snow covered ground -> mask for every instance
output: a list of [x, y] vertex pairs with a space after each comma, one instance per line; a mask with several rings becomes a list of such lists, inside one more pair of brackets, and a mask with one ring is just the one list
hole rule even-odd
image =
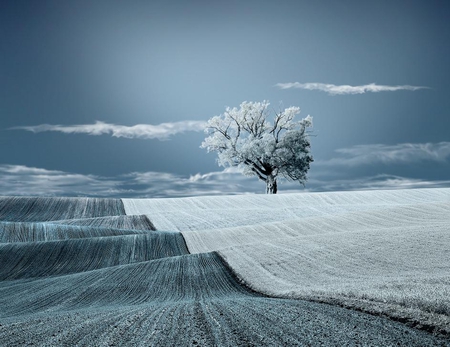
[[253, 289], [269, 295], [293, 298], [303, 298], [345, 305], [372, 312], [381, 312], [394, 318], [411, 320], [430, 325], [437, 324], [450, 333], [450, 189], [428, 189], [289, 194], [276, 196], [252, 195], [173, 199], [123, 200], [126, 214], [147, 214], [158, 230], [181, 230], [191, 253], [218, 251], [243, 281]]

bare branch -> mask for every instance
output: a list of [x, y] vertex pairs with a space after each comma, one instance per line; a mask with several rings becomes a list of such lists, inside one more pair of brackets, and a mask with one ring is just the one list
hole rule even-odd
[[262, 176], [254, 167], [251, 167], [251, 169], [258, 177], [260, 179], [264, 181], [268, 180], [267, 179], [267, 178]]

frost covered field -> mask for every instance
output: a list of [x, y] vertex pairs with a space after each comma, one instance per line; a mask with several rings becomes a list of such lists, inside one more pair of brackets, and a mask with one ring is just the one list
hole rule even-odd
[[0, 197], [0, 346], [42, 345], [47, 346], [347, 346], [449, 346], [450, 318], [450, 189], [419, 189], [409, 190], [226, 196], [170, 199], [117, 199]]
[[326, 302], [343, 304], [370, 312], [382, 312], [396, 319], [417, 321], [421, 325], [437, 326], [450, 333], [450, 189], [416, 189], [410, 190], [366, 191], [300, 194], [186, 198], [187, 199], [123, 200], [127, 214], [149, 213], [158, 228], [182, 231], [191, 253], [218, 251], [241, 279], [254, 290], [273, 296], [311, 299]]

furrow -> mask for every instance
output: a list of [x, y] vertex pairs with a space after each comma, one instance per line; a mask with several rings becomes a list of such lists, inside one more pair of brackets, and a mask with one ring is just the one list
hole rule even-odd
[[51, 224], [58, 224], [71, 225], [93, 227], [100, 227], [116, 229], [137, 230], [155, 230], [154, 225], [148, 217], [144, 215], [131, 216], [125, 215], [119, 216], [112, 216], [92, 218], [75, 219], [71, 219], [52, 221]]
[[0, 243], [29, 242], [51, 241], [73, 239], [89, 238], [110, 236], [114, 236], [138, 234], [147, 234], [149, 230], [144, 228], [142, 230], [132, 229], [117, 229], [113, 227], [109, 227], [101, 226], [97, 227], [89, 226], [56, 224], [45, 222], [0, 222]]
[[89, 271], [102, 268], [151, 260], [165, 257], [176, 256], [188, 253], [182, 236], [178, 233], [149, 231], [144, 234], [94, 238], [73, 239], [62, 241], [19, 243], [0, 244], [0, 280], [6, 280], [63, 275], [72, 273]]
[[49, 198], [41, 197], [0, 197], [0, 221], [23, 222], [37, 222], [57, 220], [87, 218], [111, 216], [126, 215], [123, 204], [120, 199], [95, 198], [76, 198], [54, 197]]

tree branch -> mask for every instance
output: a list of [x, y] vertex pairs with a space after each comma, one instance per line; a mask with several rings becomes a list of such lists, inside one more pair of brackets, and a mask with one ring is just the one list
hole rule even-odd
[[[256, 163], [251, 160], [247, 159], [245, 159], [244, 163], [252, 168], [252, 170], [256, 170], [263, 175], [268, 175], [269, 173], [263, 168], [262, 168], [256, 164]], [[258, 160], [259, 162], [259, 159]]]
[[251, 167], [251, 169], [254, 173], [255, 172], [259, 179], [260, 179], [264, 181], [265, 181], [268, 179], [264, 177], [253, 167]]

